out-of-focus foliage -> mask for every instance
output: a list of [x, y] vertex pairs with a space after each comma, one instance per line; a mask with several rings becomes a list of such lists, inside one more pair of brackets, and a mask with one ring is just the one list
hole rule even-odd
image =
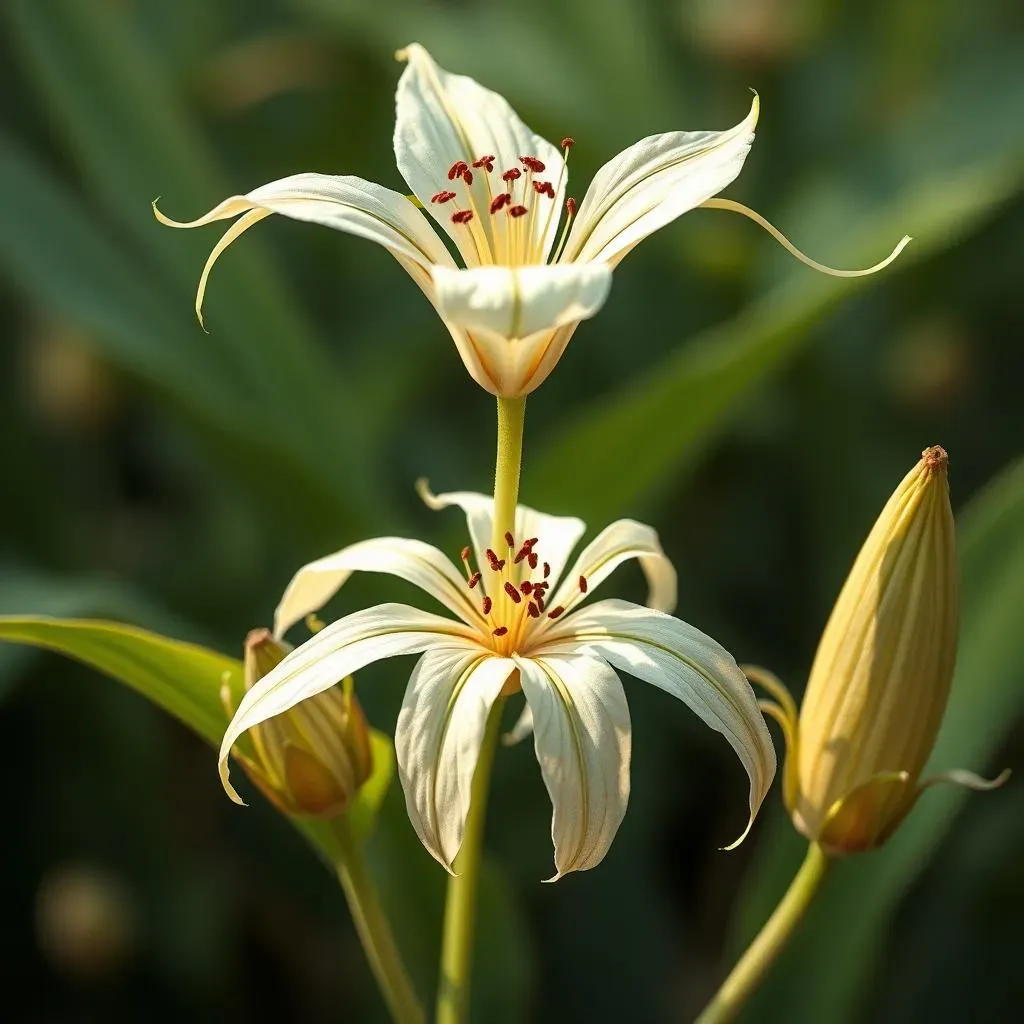
[[[832, 598], [880, 504], [926, 443], [947, 446], [957, 508], [1021, 453], [1024, 308], [1018, 279], [1024, 214], [1024, 13], [1014, 0], [953, 3], [718, 0], [432, 0], [182, 0], [6, 0], [0, 7], [0, 313], [5, 327], [0, 380], [0, 612], [109, 616], [235, 653], [249, 627], [266, 624], [282, 587], [299, 562], [369, 534], [410, 531], [458, 550], [459, 522], [418, 508], [410, 483], [425, 474], [439, 487], [489, 488], [493, 440], [491, 400], [469, 381], [434, 313], [385, 252], [322, 228], [268, 220], [230, 250], [210, 279], [207, 336], [192, 315], [195, 282], [218, 231], [170, 233], [151, 220], [151, 199], [173, 216], [195, 216], [230, 194], [302, 169], [354, 173], [402, 189], [390, 152], [397, 47], [418, 38], [445, 64], [503, 91], [530, 124], [550, 137], [573, 134], [572, 193], [617, 150], [654, 131], [734, 124], [754, 86], [763, 100], [758, 140], [730, 195], [759, 209], [813, 256], [838, 266], [881, 258], [905, 231], [916, 239], [887, 274], [854, 282], [823, 279], [788, 258], [746, 220], [698, 210], [638, 248], [618, 269], [608, 307], [584, 326], [528, 410], [524, 500], [595, 522], [630, 514], [653, 521], [681, 571], [681, 612], [744, 658], [769, 665], [799, 690]], [[29, 1020], [377, 1020], [383, 1014], [331, 877], [260, 801], [241, 811], [221, 795], [210, 750], [139, 699], [80, 666], [0, 646], [5, 851], [0, 929], [11, 979], [4, 1003]], [[770, 820], [735, 854], [716, 851], [743, 819], [743, 782], [723, 743], [653, 691], [633, 686], [634, 760], [631, 811], [602, 867], [549, 887], [548, 803], [528, 750], [502, 752], [491, 806], [488, 878], [475, 1005], [477, 1020], [669, 1020], [697, 1010], [733, 953], [727, 936], [753, 928], [792, 864], [793, 843]], [[930, 792], [891, 847], [844, 868], [749, 1019], [1003, 1020], [1021, 992], [1013, 948], [1023, 910], [1019, 789], [1012, 784], [960, 807], [956, 793]], [[1020, 767], [1019, 678], [1014, 676], [1022, 535], [1018, 469], [962, 518], [965, 591], [963, 659], [936, 766]], [[416, 841], [393, 786], [374, 843], [374, 863], [421, 989], [431, 986], [444, 877]], [[404, 665], [365, 672], [358, 689], [371, 723], [389, 733], [402, 694]], [[355, 579], [335, 606], [343, 611], [397, 592], [393, 583]], [[854, 902], [861, 924], [838, 921]]]

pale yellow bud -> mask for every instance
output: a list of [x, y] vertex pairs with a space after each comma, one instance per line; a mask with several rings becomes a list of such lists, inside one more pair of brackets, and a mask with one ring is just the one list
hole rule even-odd
[[[354, 692], [352, 678], [347, 678], [341, 684], [301, 702], [290, 710], [249, 730], [255, 758], [233, 751], [255, 784], [280, 810], [292, 814], [332, 817], [344, 811], [373, 770], [368, 724]], [[265, 629], [252, 630], [245, 642], [244, 679], [247, 690], [282, 661], [290, 648]], [[234, 713], [227, 688], [221, 694], [229, 717]]]
[[920, 777], [938, 733], [950, 691], [956, 658], [959, 600], [953, 517], [949, 500], [946, 451], [931, 446], [903, 480], [885, 506], [860, 551], [832, 611], [817, 650], [799, 715], [777, 681], [752, 669], [750, 676], [771, 690], [780, 703], [764, 705], [784, 725], [788, 749], [783, 795], [796, 829], [834, 855], [874, 849], [890, 836], [917, 800], [922, 788], [934, 781], [952, 781], [982, 789], [990, 785], [970, 773], [958, 772], [922, 783]]

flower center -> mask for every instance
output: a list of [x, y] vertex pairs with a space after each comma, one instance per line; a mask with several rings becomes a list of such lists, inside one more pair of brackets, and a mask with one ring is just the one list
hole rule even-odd
[[[543, 177], [547, 168], [544, 162], [532, 155], [521, 155], [517, 166], [502, 169], [496, 165], [495, 155], [483, 155], [472, 161], [457, 160], [447, 171], [448, 186], [433, 195], [430, 202], [435, 205], [451, 205], [450, 222], [458, 227], [475, 253], [479, 264], [525, 265], [545, 262], [545, 242], [553, 225], [562, 217], [556, 203], [573, 138], [562, 138], [563, 162], [557, 181]], [[575, 200], [569, 197], [565, 202], [565, 221], [559, 241], [549, 256], [551, 262], [557, 262], [577, 207]]]
[[[565, 610], [563, 606], [548, 608], [546, 603], [549, 597], [551, 568], [549, 563], [542, 561], [538, 552], [539, 538], [530, 538], [517, 545], [512, 534], [507, 531], [504, 538], [506, 545], [501, 557], [490, 547], [484, 552], [487, 565], [474, 572], [470, 559], [471, 551], [468, 546], [463, 548], [461, 555], [469, 588], [475, 590], [486, 574], [492, 585], [479, 588], [491, 592], [481, 594], [481, 610], [489, 631], [485, 640], [495, 652], [504, 656], [521, 650], [530, 631], [542, 618], [557, 619]], [[581, 594], [586, 594], [588, 586], [586, 578], [581, 575], [577, 583]]]

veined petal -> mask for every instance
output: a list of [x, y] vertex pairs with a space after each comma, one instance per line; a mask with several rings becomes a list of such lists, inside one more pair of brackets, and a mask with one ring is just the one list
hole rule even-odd
[[443, 553], [431, 545], [412, 539], [386, 537], [363, 541], [307, 564], [298, 570], [288, 585], [275, 612], [275, 635], [281, 637], [297, 622], [312, 612], [319, 610], [347, 580], [354, 571], [378, 572], [397, 576], [421, 588], [439, 601], [471, 627], [480, 628], [485, 624], [463, 576]]
[[651, 527], [633, 520], [623, 519], [610, 524], [583, 550], [561, 585], [547, 603], [552, 607], [562, 607], [567, 611], [585, 599], [580, 587], [581, 578], [586, 580], [586, 594], [590, 593], [622, 563], [633, 558], [638, 559], [648, 582], [648, 606], [664, 612], [672, 612], [676, 603], [677, 577], [674, 567], [661, 548], [656, 531]]
[[[586, 529], [585, 523], [574, 517], [564, 517], [545, 514], [523, 505], [518, 505], [516, 514], [515, 539], [520, 544], [526, 539], [538, 538], [536, 549], [541, 560], [548, 563], [550, 571], [548, 579], [555, 586], [569, 556]], [[437, 510], [456, 505], [464, 511], [478, 566], [488, 565], [485, 551], [491, 546], [493, 526], [493, 497], [473, 492], [451, 492], [434, 495], [425, 482], [421, 480], [417, 486], [421, 497], [430, 508]], [[487, 583], [489, 574], [485, 572], [483, 582]], [[501, 557], [506, 557], [507, 552], [496, 552]]]
[[460, 647], [440, 647], [423, 655], [411, 675], [395, 732], [396, 757], [411, 822], [427, 850], [449, 871], [462, 842], [475, 769], [490, 710], [516, 665], [512, 660]]
[[229, 796], [237, 803], [243, 802], [229, 782], [228, 756], [233, 745], [246, 730], [288, 710], [299, 702], [324, 690], [371, 663], [398, 655], [419, 653], [432, 646], [463, 647], [468, 651], [477, 649], [474, 632], [464, 625], [402, 604], [386, 604], [360, 611], [336, 621], [288, 654], [281, 663], [246, 692], [225, 732], [219, 755], [219, 770], [222, 783]]
[[368, 239], [382, 245], [396, 255], [426, 268], [436, 265], [455, 266], [451, 256], [425, 217], [407, 197], [375, 183], [353, 176], [336, 176], [313, 173], [299, 173], [262, 186], [246, 194], [231, 197], [194, 221], [180, 222], [167, 217], [154, 206], [154, 213], [160, 222], [170, 227], [191, 228], [246, 215], [227, 232], [211, 254], [204, 269], [196, 303], [200, 316], [206, 282], [213, 265], [227, 246], [252, 225], [271, 213], [278, 213], [293, 219], [317, 223]]
[[[398, 169], [416, 196], [455, 241], [468, 265], [509, 261], [510, 229], [513, 224], [505, 214], [490, 216], [488, 210], [492, 197], [506, 189], [500, 173], [512, 167], [522, 170], [520, 156], [533, 156], [544, 163], [543, 179], [551, 181], [556, 198], [536, 197], [545, 211], [550, 208], [555, 214], [528, 218], [534, 234], [532, 242], [537, 262], [544, 262], [557, 230], [565, 184], [564, 162], [558, 150], [523, 124], [504, 98], [467, 77], [452, 74], [439, 67], [423, 46], [413, 43], [396, 55], [408, 62], [397, 87], [394, 147]], [[430, 204], [431, 196], [448, 187], [456, 191], [461, 208], [475, 211], [471, 225], [455, 226], [451, 221], [452, 206]], [[446, 173], [458, 160], [470, 165], [474, 183], [467, 187], [462, 179], [450, 183]], [[488, 175], [485, 168], [472, 169], [472, 162], [486, 156], [494, 156], [494, 171]]]
[[754, 693], [732, 656], [717, 642], [694, 627], [667, 614], [622, 601], [608, 600], [584, 607], [561, 620], [545, 635], [543, 646], [536, 654], [583, 652], [606, 658], [613, 666], [662, 689], [683, 701], [710, 727], [723, 734], [741, 760], [750, 780], [750, 818], [744, 833], [729, 848], [738, 844], [746, 835], [775, 775], [776, 755]]
[[571, 871], [593, 868], [604, 858], [625, 813], [630, 789], [631, 724], [623, 687], [616, 673], [603, 659], [580, 654], [515, 659], [520, 670], [521, 686], [533, 714], [536, 755], [553, 805], [552, 832], [556, 872], [550, 882]]
[[[532, 335], [592, 317], [603, 305], [611, 285], [611, 270], [607, 265], [579, 263], [550, 265], [477, 267], [468, 269], [434, 268], [433, 275], [438, 309], [444, 319], [469, 330], [485, 331], [502, 339], [527, 339]], [[508, 346], [511, 356], [517, 346]]]
[[748, 117], [728, 131], [671, 132], [647, 137], [616, 156], [597, 172], [574, 221], [561, 261], [604, 261], [614, 264], [640, 240], [717, 194], [738, 175], [753, 141], [760, 103], [755, 95]]

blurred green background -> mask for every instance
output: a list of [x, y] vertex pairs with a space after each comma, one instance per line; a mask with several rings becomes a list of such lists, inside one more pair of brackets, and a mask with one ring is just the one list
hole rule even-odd
[[[249, 234], [214, 270], [202, 333], [191, 310], [196, 281], [218, 231], [170, 233], [152, 220], [151, 199], [174, 217], [193, 218], [226, 196], [302, 169], [357, 174], [403, 189], [390, 155], [397, 46], [419, 39], [445, 64], [505, 93], [530, 125], [550, 138], [573, 134], [572, 194], [617, 150], [656, 130], [729, 127], [745, 114], [752, 86], [763, 98], [758, 139], [730, 196], [754, 206], [814, 257], [838, 267], [874, 263], [906, 232], [916, 238], [892, 270], [863, 281], [825, 279], [792, 260], [746, 220], [698, 210], [649, 240], [620, 266], [606, 310], [581, 327], [555, 374], [528, 403], [523, 499], [548, 511], [581, 514], [594, 529], [623, 514], [654, 522], [681, 573], [680, 611], [744, 659], [771, 666], [799, 693], [831, 601], [881, 504], [928, 443], [949, 448], [965, 585], [961, 662], [935, 765], [989, 771], [1024, 767], [1019, 646], [1024, 600], [1024, 300], [1020, 241], [1024, 227], [1024, 9], [1018, 1], [660, 0], [380, 0], [4, 0], [0, 8], [0, 315], [5, 329], [0, 380], [0, 611], [115, 617], [236, 653], [248, 628], [267, 623], [283, 586], [298, 563], [368, 535], [408, 531], [456, 552], [463, 542], [458, 516], [425, 512], [411, 486], [423, 474], [438, 488], [490, 488], [493, 401], [469, 380], [433, 311], [385, 251], [327, 230], [273, 219]], [[32, 1021], [378, 1021], [383, 1011], [331, 875], [261, 800], [242, 811], [223, 796], [208, 747], [134, 694], [57, 656], [0, 646], [1, 937], [5, 1019]], [[605, 863], [550, 887], [549, 806], [528, 743], [499, 756], [473, 1011], [476, 1021], [683, 1020], [697, 1011], [783, 889], [802, 853], [773, 793], [755, 833], [736, 853], [719, 852], [745, 819], [745, 780], [728, 747], [660, 692], [627, 683], [635, 734], [631, 809]], [[931, 791], [889, 848], [840, 868], [746, 1022], [1007, 1021], [1022, 997], [1024, 795], [1018, 780], [984, 797]], [[411, 966], [425, 993], [433, 983], [444, 875], [416, 842], [395, 786], [372, 851]], [[360, 693], [373, 724], [391, 732], [409, 665], [394, 662], [360, 676]], [[355, 579], [331, 611], [406, 593], [395, 583]], [[618, 592], [641, 598], [640, 578], [622, 571]]]

